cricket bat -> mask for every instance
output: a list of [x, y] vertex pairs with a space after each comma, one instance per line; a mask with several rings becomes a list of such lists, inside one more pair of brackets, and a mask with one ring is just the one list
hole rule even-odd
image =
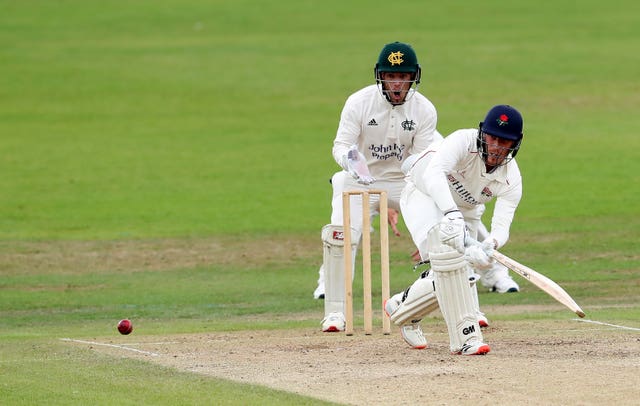
[[577, 314], [580, 318], [584, 318], [585, 314], [580, 307], [566, 291], [554, 281], [534, 270], [494, 250], [492, 257], [497, 261], [521, 276], [548, 294], [562, 304]]

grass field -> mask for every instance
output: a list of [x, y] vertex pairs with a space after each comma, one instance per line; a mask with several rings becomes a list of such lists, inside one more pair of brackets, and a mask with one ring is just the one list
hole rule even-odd
[[[524, 194], [505, 253], [551, 277], [565, 287], [594, 319], [640, 327], [638, 172], [640, 84], [637, 77], [640, 19], [634, 2], [565, 1], [464, 3], [409, 1], [399, 3], [286, 1], [281, 2], [164, 0], [82, 2], [75, 0], [17, 2], [0, 0], [0, 229], [0, 404], [313, 404], [316, 400], [260, 387], [242, 385], [81, 350], [58, 340], [65, 337], [117, 339], [114, 326], [120, 318], [131, 317], [140, 336], [256, 329], [294, 329], [318, 325], [322, 304], [310, 299], [322, 253], [318, 234], [330, 216], [328, 179], [336, 169], [330, 151], [341, 108], [348, 94], [372, 82], [373, 66], [383, 44], [397, 40], [413, 44], [424, 71], [420, 90], [436, 104], [442, 134], [464, 127], [475, 127], [492, 104], [510, 103], [524, 113], [525, 137], [518, 160], [524, 179]], [[415, 278], [407, 255], [412, 249], [407, 232], [392, 244], [393, 289], [402, 289]], [[523, 292], [517, 295], [481, 294], [483, 306], [553, 304], [553, 300], [519, 279]], [[567, 312], [492, 314], [496, 320], [567, 318]]]

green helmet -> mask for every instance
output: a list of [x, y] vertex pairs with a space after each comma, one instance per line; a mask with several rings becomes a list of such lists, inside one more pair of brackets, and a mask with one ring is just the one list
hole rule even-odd
[[374, 69], [375, 80], [379, 83], [380, 79], [380, 72], [408, 72], [414, 74], [413, 80], [416, 85], [420, 82], [421, 68], [418, 62], [416, 54], [412, 47], [408, 44], [396, 42], [385, 45], [380, 54]]

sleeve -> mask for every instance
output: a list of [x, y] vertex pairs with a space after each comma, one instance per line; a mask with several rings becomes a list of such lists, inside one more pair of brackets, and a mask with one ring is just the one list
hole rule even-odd
[[346, 163], [344, 158], [351, 146], [357, 143], [361, 130], [360, 119], [351, 97], [346, 102], [342, 110], [339, 124], [333, 146], [332, 153], [335, 160], [343, 169], [348, 170], [346, 167]]
[[467, 152], [466, 144], [464, 134], [460, 132], [455, 132], [444, 139], [438, 150], [433, 156], [423, 173], [416, 178], [416, 187], [422, 192], [430, 196], [434, 201], [440, 210], [444, 212], [457, 208], [449, 187], [447, 176], [465, 156]]
[[507, 190], [504, 194], [502, 194], [497, 198], [491, 222], [491, 229], [489, 237], [494, 239], [497, 243], [497, 248], [504, 246], [508, 240], [510, 227], [515, 214], [516, 209], [520, 201], [522, 194], [522, 182], [518, 171], [517, 180]]

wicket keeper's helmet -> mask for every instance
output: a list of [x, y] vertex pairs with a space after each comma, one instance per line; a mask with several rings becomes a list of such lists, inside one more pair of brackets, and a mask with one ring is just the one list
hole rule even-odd
[[374, 69], [375, 78], [377, 83], [380, 83], [380, 72], [408, 72], [414, 74], [412, 80], [416, 84], [420, 83], [421, 69], [417, 59], [416, 53], [410, 45], [396, 41], [396, 42], [385, 45], [382, 50]]
[[519, 149], [523, 136], [523, 119], [519, 111], [508, 105], [495, 105], [487, 114], [483, 122], [479, 122], [479, 129], [477, 139], [478, 150], [482, 153], [482, 158], [486, 163], [487, 152], [484, 134], [489, 134], [495, 137], [513, 141], [510, 153], [505, 159], [502, 164], [503, 165], [515, 157]]

